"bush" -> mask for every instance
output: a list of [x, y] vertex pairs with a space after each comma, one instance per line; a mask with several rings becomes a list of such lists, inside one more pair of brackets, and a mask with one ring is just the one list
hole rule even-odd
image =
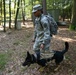
[[69, 25], [69, 29], [72, 30], [76, 30], [76, 26], [74, 25]]

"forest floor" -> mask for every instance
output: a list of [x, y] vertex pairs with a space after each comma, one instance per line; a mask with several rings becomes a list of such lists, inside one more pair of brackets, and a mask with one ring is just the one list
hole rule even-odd
[[[42, 69], [42, 67], [37, 64], [33, 64], [28, 67], [29, 66], [23, 67], [22, 64], [24, 61], [26, 54], [27, 51], [31, 52], [29, 53], [34, 53], [32, 49], [33, 44], [32, 40], [34, 28], [32, 27], [32, 23], [27, 23], [27, 25], [24, 25], [27, 27], [23, 27], [21, 30], [17, 30], [11, 29], [12, 30], [7, 30], [6, 33], [2, 32], [0, 32], [0, 58], [3, 58], [0, 61], [1, 62], [3, 63], [0, 63], [0, 75], [76, 75], [76, 33], [75, 31], [71, 31], [66, 27], [59, 27], [59, 31], [58, 34], [53, 37], [51, 41], [51, 49], [56, 50], [60, 50], [64, 49], [64, 43], [65, 41], [69, 42], [69, 49], [67, 53], [65, 55], [65, 60], [61, 63], [60, 67], [56, 72], [55, 70], [56, 66], [55, 68], [55, 64], [50, 62], [49, 64], [48, 62], [48, 65], [44, 67], [44, 69]], [[41, 69], [39, 69], [40, 67]], [[4, 56], [1, 56], [2, 55]]]

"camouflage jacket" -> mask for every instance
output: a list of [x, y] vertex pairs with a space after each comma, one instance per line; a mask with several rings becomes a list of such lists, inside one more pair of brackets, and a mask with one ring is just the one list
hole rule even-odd
[[[34, 35], [35, 41], [38, 41], [44, 44], [46, 43], [46, 40], [50, 40], [50, 36], [51, 38], [50, 34], [49, 25], [47, 18], [42, 14], [41, 16], [36, 18], [35, 21], [35, 31]], [[41, 23], [40, 24], [40, 22], [41, 22]], [[41, 26], [41, 24], [42, 24], [42, 25]]]

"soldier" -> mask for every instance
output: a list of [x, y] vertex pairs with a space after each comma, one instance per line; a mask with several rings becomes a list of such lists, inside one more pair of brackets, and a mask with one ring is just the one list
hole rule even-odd
[[40, 53], [47, 51], [49, 51], [50, 43], [51, 37], [53, 36], [50, 36], [50, 32], [49, 25], [47, 18], [46, 16], [45, 18], [45, 15], [43, 13], [42, 7], [39, 3], [38, 5], [33, 6], [33, 11], [32, 11], [34, 14], [36, 18], [35, 20], [35, 24], [34, 37], [33, 42], [34, 40], [33, 50], [34, 50], [36, 54], [40, 55]]

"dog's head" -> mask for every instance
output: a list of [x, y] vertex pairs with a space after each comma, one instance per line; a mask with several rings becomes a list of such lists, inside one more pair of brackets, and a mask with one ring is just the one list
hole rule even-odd
[[31, 63], [32, 65], [32, 55], [28, 52], [27, 51], [27, 55], [23, 64], [21, 65], [25, 66], [28, 65], [26, 66], [30, 66]]

